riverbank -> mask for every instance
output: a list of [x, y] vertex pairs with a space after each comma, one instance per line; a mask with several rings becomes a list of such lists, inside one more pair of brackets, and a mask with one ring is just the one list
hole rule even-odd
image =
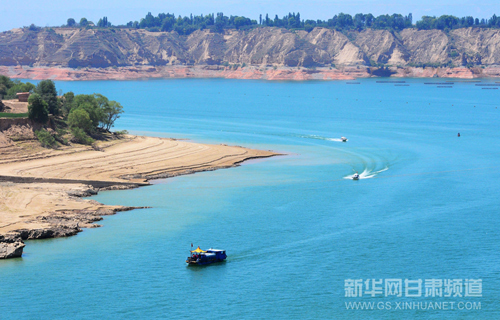
[[1, 157], [0, 165], [0, 258], [20, 257], [24, 246], [23, 240], [70, 236], [80, 232], [81, 228], [98, 227], [94, 222], [101, 220], [102, 216], [137, 208], [131, 207], [103, 205], [95, 201], [82, 198], [95, 194], [100, 190], [107, 190], [131, 188], [148, 185], [150, 179], [164, 178], [237, 166], [245, 160], [275, 156], [278, 153], [251, 149], [235, 146], [203, 144], [171, 139], [127, 135], [120, 138], [101, 141], [94, 147], [78, 145], [61, 147], [57, 150], [40, 148], [36, 141], [15, 141], [5, 138], [0, 147]]
[[261, 67], [253, 66], [233, 68], [229, 67], [210, 65], [184, 66], [178, 65], [176, 66], [142, 66], [95, 68], [82, 68], [76, 69], [56, 67], [0, 66], [0, 73], [16, 79], [28, 79], [39, 80], [46, 79], [70, 81], [77, 80], [128, 80], [154, 78], [216, 78], [266, 80], [272, 81], [293, 80], [299, 81], [312, 80], [353, 80], [357, 78], [378, 77], [442, 78], [458, 78], [467, 79], [500, 77], [500, 66], [494, 66], [479, 68], [468, 68], [464, 67], [450, 68], [388, 67], [390, 68], [368, 67], [363, 66], [335, 68], [325, 67], [311, 68], [277, 67]]

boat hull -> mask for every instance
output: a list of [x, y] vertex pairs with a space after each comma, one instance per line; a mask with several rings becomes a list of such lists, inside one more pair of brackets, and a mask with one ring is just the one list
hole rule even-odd
[[191, 266], [201, 265], [205, 265], [222, 262], [225, 262], [225, 259], [219, 260], [221, 259], [200, 260], [193, 260], [189, 259], [185, 261], [187, 262], [186, 263]]
[[188, 266], [198, 266], [209, 265], [209, 264], [225, 262], [225, 260], [221, 260], [223, 261], [217, 261], [201, 262], [190, 262], [186, 261], [188, 264]]

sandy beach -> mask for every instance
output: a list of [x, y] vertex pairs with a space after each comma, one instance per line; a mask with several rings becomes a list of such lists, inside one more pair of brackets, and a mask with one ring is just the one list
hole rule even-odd
[[95, 201], [82, 198], [93, 194], [102, 189], [119, 189], [136, 187], [148, 184], [148, 180], [232, 167], [248, 159], [269, 157], [277, 154], [270, 151], [262, 151], [235, 146], [203, 144], [173, 139], [126, 135], [122, 138], [99, 142], [97, 147], [84, 146], [80, 145], [63, 147], [57, 150], [40, 148], [34, 141], [12, 141], [4, 136], [0, 144], [0, 235], [8, 235], [6, 239], [0, 239], [0, 257], [2, 253], [2, 244], [24, 246], [19, 239], [32, 239], [75, 235], [81, 228], [99, 226], [91, 223], [102, 219], [101, 216], [135, 208], [119, 206], [106, 206]]

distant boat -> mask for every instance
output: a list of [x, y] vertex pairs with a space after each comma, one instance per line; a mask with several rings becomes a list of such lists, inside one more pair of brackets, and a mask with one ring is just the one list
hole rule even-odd
[[197, 249], [190, 251], [190, 255], [185, 262], [189, 265], [205, 265], [217, 262], [223, 262], [227, 257], [225, 250], [214, 249], [202, 250], [198, 245]]
[[348, 139], [345, 137], [341, 137], [341, 141], [343, 142], [347, 142]]
[[355, 173], [352, 177], [353, 180], [359, 180], [360, 177], [358, 173]]

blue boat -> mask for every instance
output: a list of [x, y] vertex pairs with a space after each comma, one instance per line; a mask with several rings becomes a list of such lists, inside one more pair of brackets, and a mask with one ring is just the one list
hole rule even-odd
[[227, 257], [225, 250], [214, 249], [202, 250], [198, 245], [197, 249], [190, 251], [190, 255], [185, 262], [189, 265], [205, 265], [217, 262], [223, 262]]

